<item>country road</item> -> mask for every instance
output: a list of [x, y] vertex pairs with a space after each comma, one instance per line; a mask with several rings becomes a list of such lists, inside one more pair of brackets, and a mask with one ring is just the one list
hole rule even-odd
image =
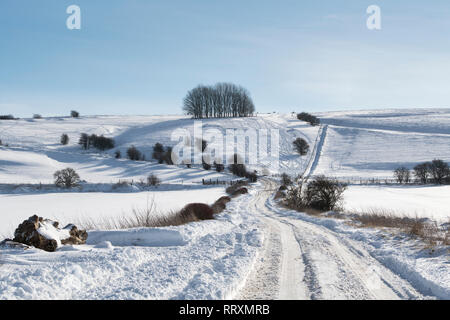
[[275, 183], [265, 178], [263, 182], [264, 187], [248, 202], [241, 204], [258, 217], [264, 226], [265, 238], [264, 247], [257, 263], [249, 275], [243, 288], [237, 296], [236, 299], [281, 299], [285, 300], [326, 299], [418, 299], [424, 298], [411, 284], [397, 275], [374, 259], [359, 243], [345, 238], [322, 226], [296, 218], [285, 217], [269, 209], [266, 205], [267, 200], [273, 193], [276, 187]]

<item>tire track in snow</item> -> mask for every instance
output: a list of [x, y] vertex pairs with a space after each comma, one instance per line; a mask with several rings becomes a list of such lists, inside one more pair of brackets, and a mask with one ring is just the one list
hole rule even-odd
[[[272, 227], [280, 233], [281, 243], [282, 257], [281, 261], [276, 263], [278, 278], [278, 299], [419, 299], [423, 297], [411, 284], [387, 268], [370, 255], [361, 244], [342, 237], [325, 227], [297, 218], [283, 216], [272, 210], [266, 204], [277, 184], [264, 180], [265, 189], [256, 194], [249, 209], [265, 223], [267, 228]], [[260, 273], [271, 262], [270, 255], [272, 250], [265, 250], [260, 264], [255, 267], [244, 286], [242, 298], [263, 296], [258, 283], [266, 281], [264, 275]]]

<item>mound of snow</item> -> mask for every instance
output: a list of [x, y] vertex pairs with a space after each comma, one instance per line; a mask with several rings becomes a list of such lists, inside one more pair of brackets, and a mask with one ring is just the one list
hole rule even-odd
[[113, 246], [136, 246], [159, 247], [182, 246], [186, 244], [186, 242], [180, 232], [174, 229], [173, 230], [162, 228], [143, 228], [139, 229], [122, 230], [112, 231], [90, 231], [87, 243], [89, 245], [102, 246], [107, 242]]

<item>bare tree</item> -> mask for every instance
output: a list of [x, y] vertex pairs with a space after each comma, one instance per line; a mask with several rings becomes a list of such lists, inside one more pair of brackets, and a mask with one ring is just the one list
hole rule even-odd
[[410, 181], [411, 173], [410, 175], [410, 170], [405, 167], [399, 167], [394, 171], [394, 175], [399, 184], [404, 184], [402, 183], [408, 184]]
[[61, 187], [70, 188], [75, 186], [80, 182], [80, 178], [78, 174], [76, 173], [74, 169], [70, 168], [66, 168], [66, 169], [54, 172], [55, 184], [56, 186]]
[[203, 118], [220, 117], [246, 117], [251, 115], [255, 112], [255, 107], [249, 93], [245, 88], [229, 83], [219, 83], [214, 86], [206, 86], [200, 85], [188, 92], [183, 102], [183, 109], [185, 113], [199, 119]]
[[415, 166], [414, 169], [414, 175], [418, 181], [419, 180], [422, 184], [427, 184], [430, 174], [430, 163], [428, 162], [426, 162]]
[[430, 172], [436, 184], [443, 184], [445, 179], [450, 175], [450, 169], [448, 164], [441, 160], [436, 159], [431, 162], [430, 167]]

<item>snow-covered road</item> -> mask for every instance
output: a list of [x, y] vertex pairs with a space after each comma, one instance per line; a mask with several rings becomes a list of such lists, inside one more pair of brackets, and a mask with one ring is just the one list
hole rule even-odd
[[237, 298], [242, 299], [400, 299], [420, 299], [425, 297], [407, 281], [386, 267], [378, 261], [359, 243], [330, 230], [323, 226], [289, 216], [284, 216], [273, 210], [266, 204], [276, 188], [275, 183], [265, 179], [263, 189], [255, 195], [248, 206], [248, 210], [258, 216], [265, 226], [265, 239], [264, 248], [258, 262], [247, 279], [246, 283]]

